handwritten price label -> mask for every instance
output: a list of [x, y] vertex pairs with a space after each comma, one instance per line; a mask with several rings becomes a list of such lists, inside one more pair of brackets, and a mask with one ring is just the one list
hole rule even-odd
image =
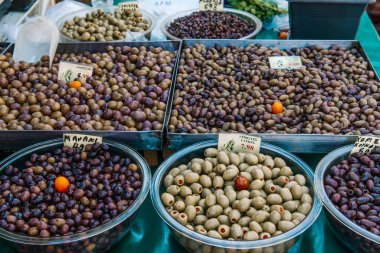
[[298, 69], [302, 68], [303, 65], [302, 64], [301, 57], [297, 56], [273, 56], [275, 57], [271, 57], [267, 58], [269, 59], [270, 68], [273, 69], [287, 69], [291, 70], [294, 69]]
[[255, 150], [255, 146], [252, 144], [247, 144], [241, 143], [243, 144], [240, 144], [241, 149], [248, 151], [253, 151]]
[[80, 150], [84, 150], [85, 146], [89, 144], [98, 143], [102, 143], [102, 137], [89, 135], [75, 134], [64, 134], [63, 136], [64, 146], [75, 148], [79, 148]]
[[130, 11], [135, 12], [139, 10], [139, 6], [138, 2], [132, 1], [134, 2], [128, 2], [120, 3], [118, 6], [120, 14], [121, 13], [125, 11]]
[[361, 136], [360, 135], [355, 143], [350, 155], [355, 154], [353, 153], [367, 154], [371, 153], [373, 149], [377, 148], [375, 147], [380, 147], [380, 138], [376, 137], [366, 136], [368, 137]]
[[204, 11], [222, 11], [223, 9], [224, 4], [224, 0], [200, 0], [199, 5], [199, 10]]
[[92, 76], [93, 72], [93, 68], [91, 65], [79, 64], [70, 62], [62, 61], [61, 61], [59, 65], [59, 67], [58, 80], [63, 81], [67, 83], [74, 81], [76, 79], [80, 79], [84, 81], [88, 78]]
[[222, 150], [239, 153], [237, 152], [252, 153], [257, 154], [260, 152], [261, 138], [259, 137], [249, 135], [239, 134], [230, 134], [226, 133], [228, 134], [219, 134], [218, 141], [218, 150]]

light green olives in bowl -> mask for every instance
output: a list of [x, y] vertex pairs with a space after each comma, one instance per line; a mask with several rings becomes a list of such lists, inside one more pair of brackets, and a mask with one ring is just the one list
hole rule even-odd
[[154, 207], [162, 219], [169, 225], [171, 233], [184, 248], [189, 252], [273, 252], [277, 253], [284, 252], [292, 247], [309, 227], [315, 222], [320, 213], [322, 206], [314, 191], [314, 178], [312, 170], [299, 158], [278, 147], [264, 143], [261, 144], [260, 154], [236, 153], [217, 150], [217, 141], [206, 141], [188, 147], [174, 154], [162, 163], [154, 175], [151, 190], [151, 196]]
[[58, 26], [60, 33], [60, 38], [61, 42], [117, 42], [138, 40], [145, 39], [150, 39], [151, 33], [156, 24], [155, 17], [150, 13], [143, 10], [139, 10], [135, 12], [128, 11], [120, 13], [117, 6], [113, 7], [97, 8], [89, 8], [71, 13], [61, 18], [58, 22]]

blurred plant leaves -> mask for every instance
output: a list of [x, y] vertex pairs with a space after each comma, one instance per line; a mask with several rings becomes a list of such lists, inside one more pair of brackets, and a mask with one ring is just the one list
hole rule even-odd
[[262, 0], [247, 0], [243, 1], [239, 0], [229, 0], [230, 3], [234, 8], [246, 11], [251, 13], [257, 16], [260, 20], [264, 21], [273, 17], [280, 14], [285, 14], [289, 12], [285, 9], [279, 8], [276, 3], [270, 1]]

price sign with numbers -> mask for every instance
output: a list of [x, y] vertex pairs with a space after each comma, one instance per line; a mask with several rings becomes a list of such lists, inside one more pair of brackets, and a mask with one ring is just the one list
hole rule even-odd
[[93, 71], [93, 67], [90, 65], [81, 64], [63, 61], [61, 61], [59, 65], [59, 67], [58, 80], [63, 81], [67, 83], [74, 81], [76, 79], [86, 80], [88, 77], [92, 77]]
[[259, 137], [249, 135], [241, 134], [231, 134], [228, 133], [224, 134], [219, 134], [218, 143], [218, 148], [219, 150], [223, 150], [231, 152], [236, 152], [252, 153], [257, 154], [260, 152], [261, 138]]
[[221, 11], [223, 10], [224, 0], [200, 0], [199, 5], [199, 10], [204, 11]]
[[267, 58], [269, 59], [270, 68], [273, 69], [288, 69], [290, 70], [295, 69], [299, 69], [303, 67], [301, 57], [297, 56], [273, 56], [275, 57], [271, 57]]
[[64, 134], [63, 136], [64, 146], [75, 148], [80, 148], [78, 149], [82, 150], [84, 149], [86, 145], [96, 143], [102, 143], [102, 137], [89, 135], [75, 134]]
[[355, 143], [353, 148], [350, 154], [358, 153], [363, 154], [368, 154], [372, 152], [372, 150], [376, 148], [376, 147], [380, 147], [380, 139], [379, 137], [365, 136], [359, 136], [356, 142]]

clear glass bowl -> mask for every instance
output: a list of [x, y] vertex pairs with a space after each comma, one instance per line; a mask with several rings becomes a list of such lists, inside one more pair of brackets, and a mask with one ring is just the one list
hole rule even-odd
[[329, 198], [324, 188], [324, 179], [326, 174], [330, 171], [331, 167], [338, 164], [343, 160], [347, 159], [354, 145], [348, 145], [331, 152], [321, 160], [317, 166], [315, 174], [315, 183], [316, 191], [324, 206], [324, 209], [330, 225], [335, 234], [340, 240], [342, 243], [355, 252], [376, 253], [380, 253], [380, 237], [364, 229], [347, 218], [337, 209]]
[[[149, 191], [151, 180], [151, 176], [149, 166], [141, 155], [132, 149], [124, 145], [111, 141], [102, 141], [110, 146], [110, 151], [119, 155], [128, 157], [139, 166], [141, 174], [143, 178], [141, 190], [133, 204], [122, 213], [110, 221], [96, 228], [84, 232], [71, 235], [47, 238], [40, 238], [21, 235], [9, 232], [0, 228], [0, 238], [13, 249], [19, 252], [38, 253], [50, 253], [54, 252], [67, 253], [98, 253], [106, 251], [126, 234], [133, 223], [136, 212], [144, 201]], [[33, 153], [38, 153], [49, 152], [56, 148], [62, 147], [63, 143], [61, 138], [52, 140], [33, 145], [14, 153], [1, 162], [0, 167], [0, 171], [10, 164], [22, 167], [25, 160]]]
[[314, 191], [314, 178], [312, 170], [299, 158], [278, 147], [264, 143], [261, 146], [261, 153], [268, 155], [275, 156], [283, 158], [289, 167], [296, 173], [300, 173], [304, 175], [314, 200], [312, 210], [303, 222], [291, 230], [283, 234], [263, 240], [251, 241], [233, 241], [217, 239], [202, 235], [191, 230], [185, 227], [172, 218], [165, 208], [161, 201], [160, 197], [165, 189], [164, 184], [164, 178], [172, 168], [181, 164], [187, 163], [192, 159], [198, 157], [204, 157], [203, 153], [206, 148], [217, 147], [217, 141], [209, 141], [196, 144], [177, 152], [164, 161], [157, 170], [153, 177], [151, 196], [154, 207], [160, 216], [169, 226], [172, 234], [185, 249], [190, 252], [206, 252], [210, 253], [225, 252], [224, 249], [231, 249], [233, 253], [235, 249], [243, 252], [262, 252], [281, 253], [292, 247], [302, 235], [316, 220], [320, 213], [322, 206]]
[[[112, 6], [114, 7], [94, 8], [88, 8], [70, 13], [58, 20], [58, 27], [60, 34], [60, 38], [61, 42], [71, 43], [78, 42], [90, 42], [96, 43], [102, 41], [87, 41], [77, 40], [69, 37], [62, 33], [61, 31], [64, 24], [67, 21], [73, 20], [76, 17], [85, 17], [87, 13], [90, 13], [100, 9], [104, 10], [106, 12], [113, 12], [118, 10], [118, 6]], [[139, 11], [143, 14], [143, 18], [147, 21], [148, 25], [148, 28], [143, 34], [146, 39], [150, 40], [151, 33], [154, 28], [156, 25], [156, 20], [154, 16], [150, 13], [146, 11], [142, 10]], [[127, 40], [114, 40], [116, 41], [112, 41], [113, 42], [120, 42], [129, 41]], [[106, 41], [107, 42], [111, 42], [111, 41]]]
[[[240, 38], [241, 40], [246, 39], [252, 39], [256, 37], [256, 36], [261, 30], [263, 26], [261, 20], [257, 17], [254, 15], [244, 11], [230, 8], [225, 8], [224, 11], [231, 14], [234, 14], [254, 25], [256, 27], [254, 31], [248, 35], [244, 37]], [[161, 32], [166, 36], [168, 40], [181, 40], [181, 39], [169, 33], [168, 30], [169, 25], [176, 19], [182, 17], [188, 16], [194, 12], [198, 11], [200, 10], [196, 9], [194, 10], [189, 10], [181, 12], [175, 15], [169, 17], [162, 21], [161, 26]], [[186, 39], [190, 39], [192, 38], [188, 38]]]

